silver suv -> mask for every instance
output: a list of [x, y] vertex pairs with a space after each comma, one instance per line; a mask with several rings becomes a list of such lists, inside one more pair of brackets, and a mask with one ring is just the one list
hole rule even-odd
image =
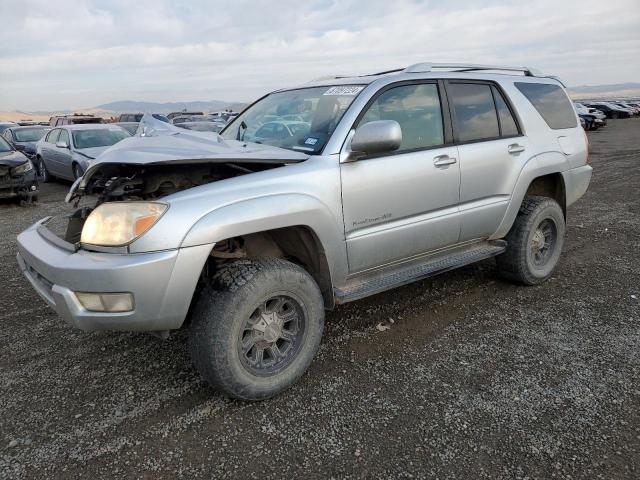
[[253, 103], [218, 135], [183, 130], [146, 116], [137, 137], [127, 138], [102, 154], [71, 188], [66, 201], [92, 203], [77, 209], [59, 233], [56, 218], [44, 218], [18, 236], [18, 263], [36, 291], [69, 323], [84, 330], [138, 330], [162, 334], [188, 324], [190, 349], [195, 365], [209, 383], [236, 398], [253, 400], [271, 397], [293, 384], [309, 366], [322, 338], [324, 310], [493, 256], [503, 277], [527, 285], [539, 284], [552, 276], [564, 243], [567, 208], [584, 194], [591, 179], [587, 140], [560, 81], [529, 69], [453, 64], [416, 64], [405, 69], [365, 76], [325, 78], [296, 88], [273, 92]]

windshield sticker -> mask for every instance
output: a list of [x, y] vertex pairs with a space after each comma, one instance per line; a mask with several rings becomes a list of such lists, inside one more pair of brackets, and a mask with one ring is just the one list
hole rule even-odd
[[309, 145], [313, 146], [317, 144], [318, 140], [319, 139], [315, 138], [310, 137], [306, 139], [304, 143], [307, 145]]
[[354, 96], [364, 89], [364, 86], [360, 86], [356, 85], [357, 86], [335, 86], [330, 88], [323, 94], [324, 96], [333, 95], [350, 96]]

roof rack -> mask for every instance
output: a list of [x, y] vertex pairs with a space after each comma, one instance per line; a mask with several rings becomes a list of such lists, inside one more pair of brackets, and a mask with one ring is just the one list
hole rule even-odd
[[413, 64], [401, 71], [408, 73], [421, 73], [430, 72], [435, 69], [447, 69], [458, 72], [462, 72], [481, 71], [485, 70], [492, 71], [500, 71], [523, 72], [525, 76], [538, 77], [543, 77], [544, 75], [536, 69], [527, 67], [518, 67], [498, 66], [471, 64], [449, 63], [436, 63], [425, 62]]
[[309, 81], [308, 83], [312, 83], [317, 82], [332, 80], [346, 78], [350, 78], [354, 76], [352, 75], [340, 74], [336, 75], [327, 75], [315, 78]]

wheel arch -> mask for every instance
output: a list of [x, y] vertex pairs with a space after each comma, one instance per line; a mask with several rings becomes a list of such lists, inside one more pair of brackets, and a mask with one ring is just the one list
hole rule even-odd
[[509, 231], [515, 220], [521, 205], [528, 195], [546, 196], [557, 201], [561, 207], [566, 220], [567, 196], [567, 188], [563, 173], [570, 168], [566, 157], [561, 152], [547, 152], [531, 159], [522, 170], [515, 185], [508, 208], [497, 230], [489, 239], [496, 239], [503, 238]]
[[346, 249], [344, 241], [344, 228], [341, 219], [335, 218], [323, 203], [311, 196], [300, 194], [281, 194], [255, 198], [228, 205], [210, 212], [193, 225], [182, 241], [181, 247], [186, 247], [205, 244], [215, 244], [211, 256], [216, 257], [216, 251], [229, 250], [229, 243], [235, 243], [234, 248], [240, 245], [244, 250], [243, 255], [255, 257], [264, 256], [272, 256], [290, 259], [304, 267], [319, 285], [327, 308], [332, 308], [334, 304], [333, 286], [341, 277], [346, 275]]

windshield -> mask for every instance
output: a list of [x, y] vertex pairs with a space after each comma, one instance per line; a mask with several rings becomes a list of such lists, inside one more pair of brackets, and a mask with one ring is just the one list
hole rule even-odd
[[112, 127], [107, 129], [76, 130], [72, 133], [75, 146], [76, 149], [81, 149], [108, 146], [110, 146], [126, 138], [130, 137], [130, 134], [125, 130], [119, 127]]
[[222, 133], [223, 138], [266, 144], [278, 147], [317, 154], [321, 151], [335, 129], [342, 116], [358, 94], [364, 89], [364, 85], [346, 85], [315, 87], [278, 92], [271, 94], [259, 101], [236, 117]]
[[4, 138], [0, 137], [0, 153], [8, 152], [14, 150]]
[[44, 135], [48, 129], [42, 128], [32, 128], [28, 129], [24, 129], [14, 130], [13, 133], [16, 142], [35, 142], [41, 139]]

